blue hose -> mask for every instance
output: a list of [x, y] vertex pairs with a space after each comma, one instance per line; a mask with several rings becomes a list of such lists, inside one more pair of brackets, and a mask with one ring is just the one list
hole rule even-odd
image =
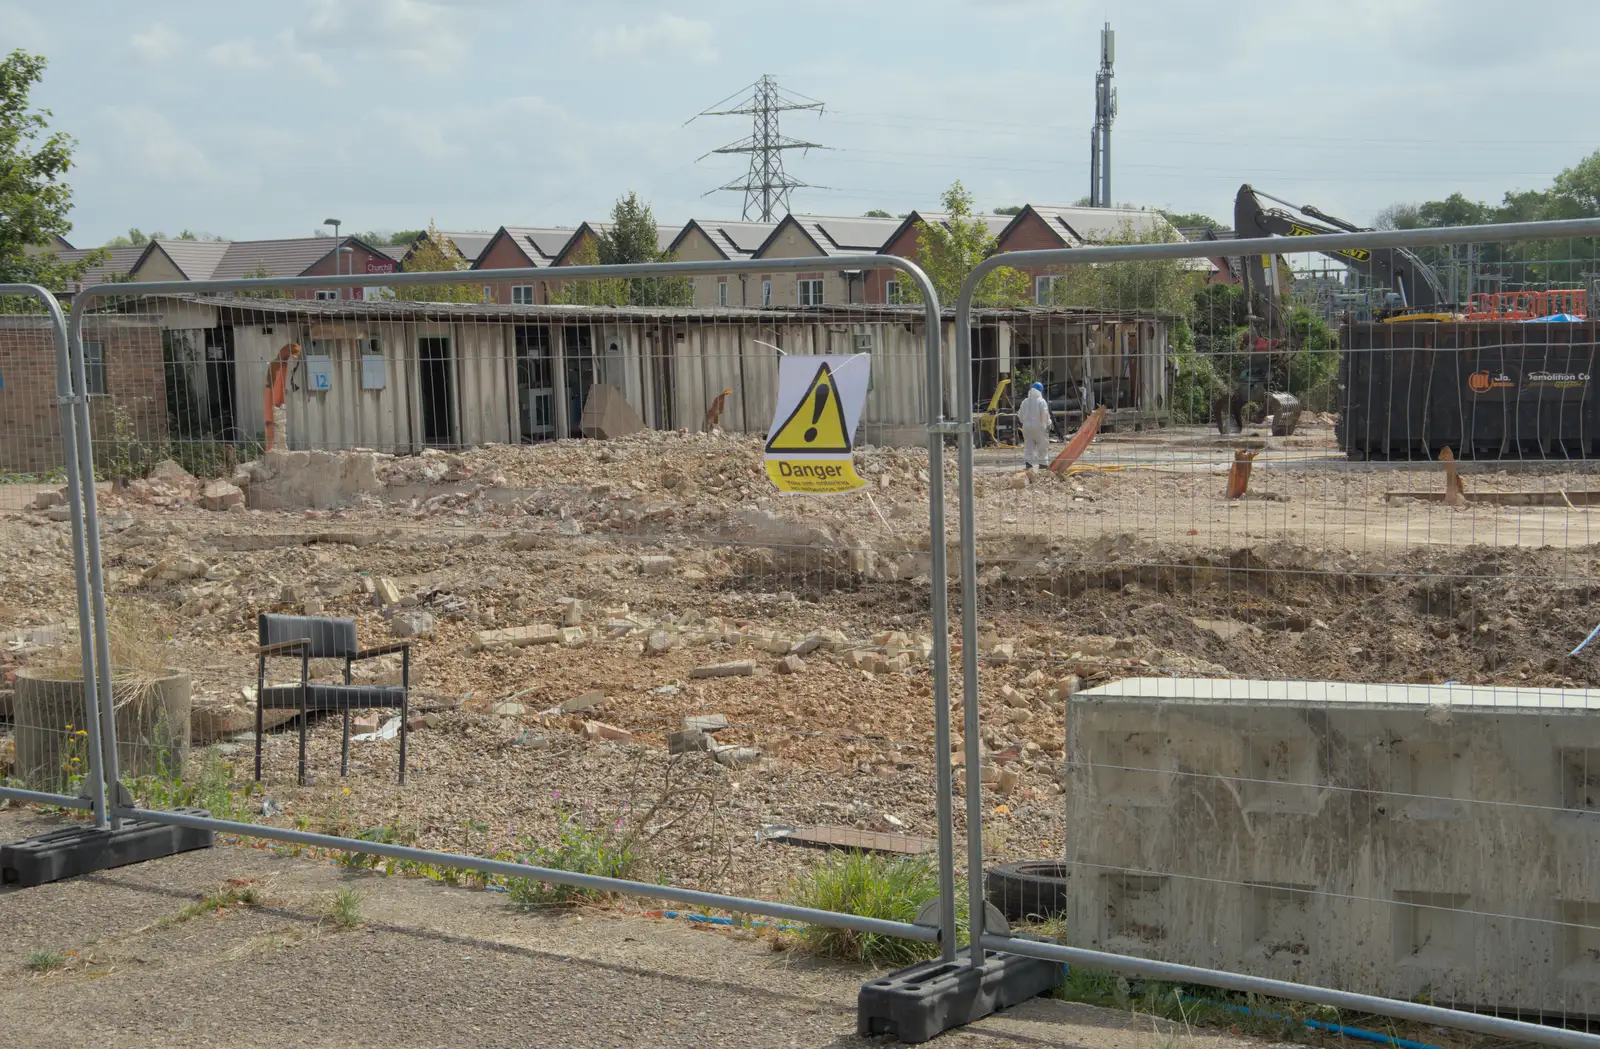
[[[1436, 1046], [1348, 1026], [1305, 1018], [1303, 1022], [1306, 1027], [1336, 1034], [1358, 1040], [1390, 1045], [1399, 1049], [1440, 1049]], [[1263, 1012], [1255, 1014], [1247, 1007], [1202, 998], [1194, 1000], [1237, 1013], [1281, 1021], [1294, 1019], [1279, 1014]]]

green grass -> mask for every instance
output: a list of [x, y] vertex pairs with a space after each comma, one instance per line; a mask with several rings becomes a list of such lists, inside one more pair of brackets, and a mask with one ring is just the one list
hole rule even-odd
[[250, 797], [260, 789], [258, 784], [234, 782], [230, 764], [214, 750], [208, 749], [201, 755], [192, 757], [185, 768], [176, 770], [168, 769], [163, 761], [159, 763], [156, 774], [128, 782], [130, 792], [148, 808], [161, 809], [191, 807], [205, 809], [215, 818], [240, 822], [254, 822], [249, 802]]
[[[563, 816], [558, 842], [554, 846], [531, 845], [515, 857], [517, 862], [557, 870], [620, 879], [636, 879], [641, 863], [632, 834], [624, 831], [621, 819], [613, 824], [596, 823], [569, 813]], [[505, 881], [512, 905], [523, 910], [553, 906], [566, 906], [607, 897], [609, 893], [531, 878], [513, 878]]]
[[362, 895], [357, 890], [347, 887], [341, 887], [335, 891], [329, 907], [329, 917], [339, 928], [350, 929], [359, 926], [363, 920], [361, 914]]
[[[799, 906], [906, 923], [913, 921], [921, 908], [940, 894], [937, 869], [929, 859], [896, 857], [853, 851], [824, 856], [792, 881], [791, 901]], [[816, 955], [879, 966], [902, 966], [938, 955], [938, 944], [811, 924], [799, 934], [803, 948]], [[966, 934], [965, 892], [958, 884], [958, 943]]]
[[24, 964], [28, 971], [41, 974], [61, 969], [67, 965], [67, 957], [59, 952], [37, 950], [29, 953]]

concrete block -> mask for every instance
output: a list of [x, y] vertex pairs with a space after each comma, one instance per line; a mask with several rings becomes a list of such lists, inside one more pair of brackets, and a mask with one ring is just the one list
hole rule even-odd
[[556, 644], [562, 641], [561, 628], [543, 624], [526, 626], [478, 631], [474, 636], [471, 647], [478, 651], [510, 647], [523, 647], [539, 644]]

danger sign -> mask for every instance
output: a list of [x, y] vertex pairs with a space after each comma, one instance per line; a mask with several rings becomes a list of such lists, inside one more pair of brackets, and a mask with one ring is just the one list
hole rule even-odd
[[766, 470], [774, 485], [782, 491], [800, 494], [839, 494], [863, 488], [866, 482], [853, 470], [853, 436], [865, 403], [871, 364], [868, 355], [848, 356], [785, 356], [779, 363], [779, 386], [773, 424], [766, 447]]

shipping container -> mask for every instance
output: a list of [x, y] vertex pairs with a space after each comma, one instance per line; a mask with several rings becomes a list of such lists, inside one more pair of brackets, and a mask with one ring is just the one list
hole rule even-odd
[[1457, 458], [1585, 458], [1600, 455], [1600, 392], [1595, 385], [1597, 321], [1468, 322], [1403, 321], [1350, 323], [1341, 327], [1340, 412], [1336, 433], [1340, 448], [1352, 459], [1433, 459], [1447, 446]]

